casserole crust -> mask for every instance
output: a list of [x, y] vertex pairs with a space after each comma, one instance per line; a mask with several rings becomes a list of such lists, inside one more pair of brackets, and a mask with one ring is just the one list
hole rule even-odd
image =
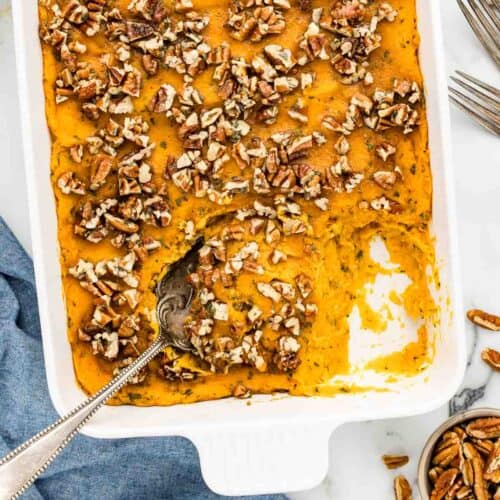
[[333, 376], [349, 373], [349, 318], [356, 305], [364, 328], [383, 333], [387, 322], [366, 301], [366, 286], [388, 270], [371, 256], [373, 238], [382, 238], [397, 269], [410, 277], [411, 285], [391, 299], [402, 304], [410, 317], [421, 322], [417, 340], [389, 356], [372, 360], [366, 367], [380, 372], [412, 374], [425, 368], [431, 349], [424, 321], [433, 321], [437, 311], [429, 290], [426, 269], [435, 262], [429, 228], [431, 213], [431, 180], [427, 147], [427, 132], [413, 0], [396, 0], [391, 5], [379, 1], [307, 2], [272, 1], [175, 3], [148, 0], [105, 2], [40, 2], [41, 32], [44, 60], [47, 116], [53, 139], [52, 173], [58, 212], [62, 272], [68, 311], [68, 328], [77, 379], [85, 390], [92, 393], [143, 350], [155, 335], [153, 283], [167, 266], [182, 256], [199, 234], [205, 237], [198, 271], [190, 277], [197, 290], [192, 319], [186, 326], [197, 355], [182, 355], [169, 349], [115, 399], [117, 403], [165, 404], [281, 390], [296, 394], [325, 394], [357, 388], [327, 384]]

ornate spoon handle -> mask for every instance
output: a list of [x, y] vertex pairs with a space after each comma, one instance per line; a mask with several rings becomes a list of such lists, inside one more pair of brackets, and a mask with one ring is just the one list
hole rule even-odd
[[16, 499], [29, 488], [39, 475], [43, 473], [61, 451], [104, 403], [120, 389], [133, 376], [160, 352], [166, 346], [166, 340], [161, 336], [130, 365], [120, 373], [97, 393], [82, 403], [69, 413], [16, 448], [0, 460], [0, 500], [9, 499]]

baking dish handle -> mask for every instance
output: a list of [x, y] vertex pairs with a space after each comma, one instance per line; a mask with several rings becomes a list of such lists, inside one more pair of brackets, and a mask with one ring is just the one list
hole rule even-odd
[[199, 452], [202, 475], [207, 485], [212, 491], [224, 495], [240, 495], [288, 492], [309, 489], [319, 484], [328, 472], [328, 447], [329, 439], [335, 427], [339, 425], [331, 422], [316, 424], [308, 422], [304, 424], [300, 423], [277, 423], [263, 424], [250, 428], [237, 426], [219, 431], [214, 430], [191, 438]]

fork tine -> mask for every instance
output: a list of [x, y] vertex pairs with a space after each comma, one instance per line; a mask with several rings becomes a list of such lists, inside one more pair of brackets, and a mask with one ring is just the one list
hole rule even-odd
[[[489, 18], [490, 20], [494, 25], [496, 29], [496, 30], [500, 30], [500, 19], [495, 9], [489, 4], [487, 0], [477, 0], [483, 10]], [[496, 32], [495, 36], [495, 40], [498, 36], [498, 32]]]
[[500, 90], [474, 77], [462, 71], [456, 69], [456, 73], [464, 79], [469, 81], [470, 82], [492, 94], [496, 96], [496, 97], [500, 97]]
[[489, 108], [482, 103], [475, 100], [471, 98], [462, 92], [452, 87], [448, 89], [455, 97], [461, 100], [463, 104], [467, 105], [470, 109], [474, 109], [480, 111], [482, 116], [486, 117], [500, 126], [500, 117], [496, 116]]
[[463, 0], [457, 0], [459, 7], [466, 18], [470, 26], [476, 35], [478, 39], [494, 60], [496, 64], [500, 66], [500, 52], [497, 48], [491, 41], [489, 36], [484, 30], [481, 25], [477, 20], [471, 13], [469, 9], [464, 4]]
[[465, 105], [457, 98], [455, 96], [450, 94], [449, 98], [454, 104], [464, 112], [470, 116], [478, 123], [485, 128], [496, 135], [500, 135], [500, 128], [493, 123], [488, 120], [472, 109], [469, 108]]
[[[498, 26], [493, 25], [494, 21], [485, 14], [482, 8], [478, 6], [477, 0], [468, 0], [469, 5], [471, 9], [477, 17], [479, 22], [490, 37], [496, 46], [499, 47], [498, 38]], [[483, 3], [479, 0], [479, 1], [484, 9]]]
[[478, 104], [484, 106], [488, 111], [500, 116], [500, 102], [492, 98], [476, 89], [467, 83], [459, 79], [452, 76], [451, 80], [474, 96], [479, 99]]
[[462, 98], [466, 96], [460, 92], [452, 88], [449, 88], [450, 93], [449, 97], [452, 102], [464, 112], [470, 116], [478, 123], [496, 135], [500, 135], [500, 123], [493, 120], [483, 114], [477, 112], [475, 108], [478, 104], [475, 104], [471, 107], [466, 100], [462, 102]]

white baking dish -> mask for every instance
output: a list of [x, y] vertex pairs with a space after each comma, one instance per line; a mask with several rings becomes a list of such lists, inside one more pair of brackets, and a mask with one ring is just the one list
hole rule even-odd
[[[434, 189], [434, 209], [433, 230], [440, 269], [442, 315], [434, 362], [423, 376], [408, 383], [402, 381], [392, 386], [389, 392], [372, 392], [326, 398], [279, 397], [265, 396], [253, 397], [251, 406], [240, 400], [226, 400], [171, 407], [105, 407], [85, 428], [85, 434], [102, 438], [181, 435], [193, 441], [199, 452], [203, 476], [210, 488], [219, 493], [235, 495], [308, 489], [320, 482], [327, 472], [329, 436], [344, 422], [414, 415], [429, 411], [445, 403], [459, 386], [465, 369], [465, 345], [462, 320], [461, 292], [459, 287], [453, 175], [450, 152], [448, 105], [438, 1], [418, 0], [419, 28], [421, 35], [421, 63], [425, 78]], [[50, 139], [45, 120], [41, 53], [38, 37], [37, 0], [15, 0], [13, 5], [25, 158], [29, 193], [33, 249], [47, 376], [52, 401], [60, 414], [67, 412], [85, 398], [74, 379], [70, 348], [66, 335], [66, 317], [61, 285], [56, 228], [56, 216], [49, 174]]]

